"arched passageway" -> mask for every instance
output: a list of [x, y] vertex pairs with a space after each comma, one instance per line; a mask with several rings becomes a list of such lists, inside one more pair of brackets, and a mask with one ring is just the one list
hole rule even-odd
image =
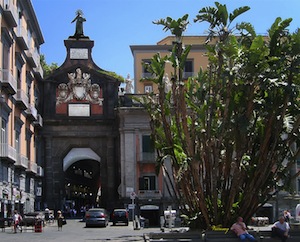
[[73, 148], [64, 159], [63, 164], [64, 173], [65, 177], [65, 201], [64, 205], [65, 215], [70, 217], [75, 216], [82, 216], [81, 212], [83, 207], [87, 207], [96, 206], [100, 205], [101, 188], [100, 165], [100, 157], [93, 151], [89, 148]]

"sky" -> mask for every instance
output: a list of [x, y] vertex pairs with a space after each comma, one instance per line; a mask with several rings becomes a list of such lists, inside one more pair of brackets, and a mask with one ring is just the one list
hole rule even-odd
[[[154, 45], [162, 39], [170, 35], [170, 32], [163, 31], [163, 26], [154, 24], [152, 22], [159, 19], [164, 19], [170, 17], [176, 20], [186, 14], [188, 14], [190, 23], [184, 35], [205, 35], [208, 27], [207, 23], [194, 23], [195, 17], [203, 7], [214, 6], [215, 1], [207, 0], [31, 0], [44, 38], [45, 43], [41, 47], [41, 54], [45, 55], [46, 64], [56, 63], [60, 66], [64, 61], [66, 57], [66, 49], [63, 42], [75, 33], [75, 23], [70, 22], [75, 18], [77, 9], [83, 10], [83, 16], [87, 19], [83, 26], [84, 34], [94, 41], [94, 46], [92, 50], [92, 57], [94, 62], [101, 68], [107, 71], [111, 71], [125, 78], [129, 74], [133, 80], [133, 57], [130, 48], [131, 45]], [[289, 28], [292, 33], [300, 26], [300, 0], [219, 0], [218, 2], [226, 5], [229, 12], [231, 12], [238, 7], [249, 6], [250, 10], [237, 18], [235, 22], [250, 22], [254, 27], [257, 34], [265, 34], [277, 17], [281, 17], [282, 19], [293, 18], [292, 23]]]

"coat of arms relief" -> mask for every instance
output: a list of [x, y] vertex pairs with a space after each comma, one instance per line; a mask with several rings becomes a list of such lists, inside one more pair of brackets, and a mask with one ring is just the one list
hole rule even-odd
[[97, 104], [101, 106], [102, 106], [103, 97], [102, 99], [101, 96], [101, 89], [99, 85], [97, 84], [91, 84], [90, 74], [88, 73], [82, 73], [81, 69], [77, 67], [76, 72], [72, 73], [68, 73], [68, 77], [69, 81], [67, 84], [63, 83], [59, 84], [58, 88], [58, 92], [56, 100], [56, 105], [58, 105], [62, 103], [65, 103], [71, 100], [75, 99], [79, 101], [88, 101], [93, 104]]

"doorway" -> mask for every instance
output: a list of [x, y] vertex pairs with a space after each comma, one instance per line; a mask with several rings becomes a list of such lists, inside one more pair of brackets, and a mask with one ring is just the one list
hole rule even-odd
[[84, 215], [84, 211], [92, 207], [96, 207], [100, 206], [101, 200], [100, 201], [101, 192], [100, 161], [100, 157], [96, 154], [89, 148], [73, 148], [64, 159], [65, 190], [65, 196], [63, 208], [66, 217], [81, 217]]

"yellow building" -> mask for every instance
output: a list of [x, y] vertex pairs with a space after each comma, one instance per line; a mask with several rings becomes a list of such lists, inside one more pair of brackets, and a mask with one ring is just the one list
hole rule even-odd
[[40, 206], [39, 201], [41, 182], [41, 178], [43, 173], [38, 156], [37, 134], [39, 129], [42, 125], [42, 119], [36, 108], [38, 97], [37, 81], [43, 79], [43, 72], [40, 62], [40, 56], [39, 52], [40, 46], [44, 41], [32, 4], [30, 0], [0, 0], [0, 18], [1, 28], [0, 51], [0, 85], [1, 91], [0, 102], [1, 126], [0, 143], [0, 217], [5, 218], [10, 216], [13, 209], [17, 209], [22, 213], [33, 211]]
[[[169, 55], [172, 49], [172, 43], [176, 38], [173, 36], [168, 36], [160, 41], [155, 45], [134, 45], [130, 46], [133, 55], [134, 63], [134, 92], [137, 94], [143, 94], [149, 92], [157, 92], [157, 88], [152, 82], [144, 80], [148, 77], [150, 77], [150, 73], [144, 68], [142, 63], [149, 63], [151, 59], [156, 53], [160, 53], [161, 57]], [[205, 43], [207, 36], [185, 36], [181, 39], [184, 45], [192, 45], [192, 47], [185, 64], [184, 73], [184, 78], [195, 76], [199, 72], [200, 68], [205, 69], [208, 63], [207, 57], [205, 56], [206, 50]], [[166, 68], [166, 72], [168, 75], [170, 77], [173, 70], [171, 65], [167, 63]], [[144, 79], [142, 82], [139, 80]]]

